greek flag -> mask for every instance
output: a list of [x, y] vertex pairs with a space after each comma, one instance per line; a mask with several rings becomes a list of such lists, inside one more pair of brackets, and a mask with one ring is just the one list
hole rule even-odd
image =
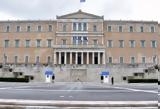
[[81, 3], [85, 2], [87, 0], [80, 0]]

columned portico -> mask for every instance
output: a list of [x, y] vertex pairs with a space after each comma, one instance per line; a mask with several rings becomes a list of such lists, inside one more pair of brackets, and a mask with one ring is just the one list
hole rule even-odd
[[54, 53], [54, 64], [105, 64], [105, 52], [97, 51], [74, 51], [68, 52], [70, 51], [65, 52], [67, 51], [63, 52], [61, 51], [57, 51], [55, 52]]

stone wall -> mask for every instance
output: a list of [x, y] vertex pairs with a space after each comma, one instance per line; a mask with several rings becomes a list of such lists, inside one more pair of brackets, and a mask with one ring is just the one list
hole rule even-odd
[[[109, 71], [110, 75], [109, 73], [110, 78], [113, 77], [114, 77], [115, 84], [116, 83], [120, 83], [127, 82], [127, 79], [134, 76], [134, 73], [142, 73], [144, 74], [144, 78], [150, 78], [154, 79], [158, 78], [158, 71], [155, 71], [146, 73], [143, 71], [149, 67], [154, 66], [150, 64], [141, 65], [143, 64], [134, 64], [136, 65], [127, 64], [119, 65], [113, 64], [111, 65], [57, 65], [50, 67], [53, 69], [55, 76], [55, 82], [79, 82], [77, 81], [84, 82], [101, 82], [100, 77], [101, 75], [99, 74], [103, 71]], [[0, 70], [0, 76], [3, 77], [13, 77], [13, 73], [14, 72], [23, 72], [23, 75], [22, 75], [18, 77], [29, 76], [34, 76], [34, 80], [30, 81], [33, 82], [45, 82], [45, 78], [44, 69], [47, 67], [43, 66], [39, 65], [40, 66], [21, 66], [13, 67], [13, 72], [10, 72], [4, 72], [2, 74], [2, 70]], [[126, 77], [126, 81], [125, 79]]]

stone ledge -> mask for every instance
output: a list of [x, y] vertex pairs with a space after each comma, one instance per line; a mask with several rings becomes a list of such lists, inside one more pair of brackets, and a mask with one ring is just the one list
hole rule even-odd
[[63, 107], [158, 107], [158, 101], [63, 101], [47, 100], [27, 100], [17, 99], [19, 100], [15, 99], [0, 99], [0, 105], [7, 106], [13, 106], [11, 105], [18, 106], [46, 106]]

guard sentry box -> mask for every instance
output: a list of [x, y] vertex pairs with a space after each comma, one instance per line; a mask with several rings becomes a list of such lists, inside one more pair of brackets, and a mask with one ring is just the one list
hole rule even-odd
[[104, 83], [109, 83], [109, 72], [104, 72], [106, 71], [102, 72], [101, 72], [100, 76], [101, 74], [101, 82]]
[[46, 68], [45, 71], [45, 82], [48, 83], [52, 83], [55, 78], [53, 71], [51, 68]]

